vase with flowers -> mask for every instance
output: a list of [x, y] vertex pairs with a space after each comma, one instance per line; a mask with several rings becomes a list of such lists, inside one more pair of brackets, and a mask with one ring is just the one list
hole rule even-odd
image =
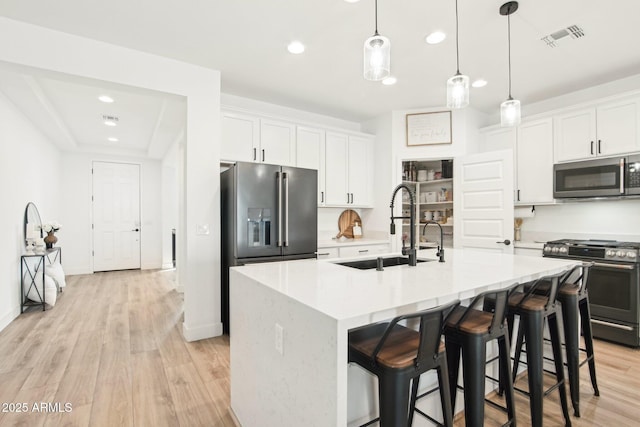
[[47, 236], [44, 237], [44, 241], [47, 249], [52, 249], [55, 244], [59, 239], [54, 234], [61, 228], [61, 224], [56, 221], [51, 221], [53, 222], [48, 222], [42, 225], [42, 230], [46, 232]]

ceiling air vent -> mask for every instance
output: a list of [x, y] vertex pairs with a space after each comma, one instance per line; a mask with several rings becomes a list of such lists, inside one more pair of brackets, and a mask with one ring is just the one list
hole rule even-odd
[[553, 48], [557, 47], [557, 41], [561, 39], [565, 38], [569, 36], [573, 39], [581, 38], [585, 36], [584, 30], [580, 27], [576, 25], [572, 25], [568, 27], [557, 31], [541, 38], [549, 47]]

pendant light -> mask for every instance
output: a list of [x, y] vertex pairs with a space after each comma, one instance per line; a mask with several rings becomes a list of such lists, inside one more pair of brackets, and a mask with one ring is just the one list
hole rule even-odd
[[501, 125], [505, 127], [520, 125], [521, 115], [521, 110], [520, 101], [512, 98], [511, 91], [511, 61], [510, 20], [510, 15], [518, 10], [518, 2], [514, 1], [510, 1], [502, 5], [499, 10], [502, 16], [507, 16], [508, 20], [508, 67], [509, 72], [508, 76], [509, 80], [509, 95], [507, 100], [502, 103], [500, 109], [501, 121]]
[[364, 79], [372, 81], [380, 81], [390, 76], [390, 42], [388, 38], [383, 36], [378, 33], [377, 22], [377, 0], [375, 0], [375, 33], [364, 42]]
[[469, 77], [460, 73], [459, 66], [459, 58], [458, 13], [458, 0], [456, 0], [456, 58], [457, 70], [456, 74], [447, 80], [447, 107], [452, 109], [465, 108], [469, 103]]

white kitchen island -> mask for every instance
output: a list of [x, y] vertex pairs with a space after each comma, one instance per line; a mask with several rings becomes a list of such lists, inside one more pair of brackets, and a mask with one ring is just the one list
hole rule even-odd
[[518, 282], [527, 282], [545, 275], [558, 273], [574, 265], [575, 261], [449, 249], [445, 254], [446, 263], [438, 263], [432, 250], [419, 251], [418, 258], [429, 258], [435, 261], [420, 263], [415, 267], [404, 266], [388, 267], [383, 271], [354, 269], [326, 261], [306, 260], [256, 264], [230, 268], [230, 298], [231, 408], [243, 427], [292, 427], [297, 426], [346, 427], [352, 419], [376, 413], [370, 402], [376, 398], [369, 390], [370, 399], [360, 398], [361, 392], [349, 377], [347, 336], [349, 329], [439, 305], [456, 299], [465, 300], [487, 290], [506, 287]]

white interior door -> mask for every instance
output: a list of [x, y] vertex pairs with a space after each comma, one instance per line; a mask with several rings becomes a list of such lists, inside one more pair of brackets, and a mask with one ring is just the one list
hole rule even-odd
[[93, 258], [93, 271], [103, 271], [133, 269], [140, 269], [140, 165], [102, 162], [93, 162], [93, 241], [94, 245]]
[[470, 155], [456, 159], [454, 163], [455, 168], [454, 177], [456, 182], [454, 186], [455, 214], [454, 235], [456, 248], [468, 248], [507, 253], [513, 253], [513, 235], [514, 231], [513, 204], [513, 150], [502, 150]]

